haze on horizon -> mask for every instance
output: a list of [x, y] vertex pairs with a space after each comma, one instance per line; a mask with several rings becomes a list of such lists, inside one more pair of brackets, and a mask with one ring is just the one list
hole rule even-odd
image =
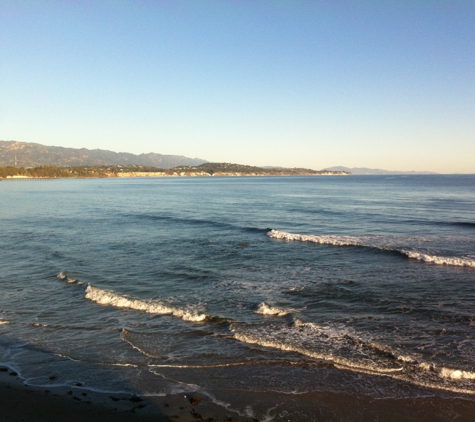
[[214, 162], [230, 162], [261, 166], [301, 167], [319, 169], [334, 166], [381, 168], [389, 170], [452, 173], [475, 173], [475, 24], [475, 2], [467, 0], [416, 2], [407, 0], [381, 1], [190, 1], [98, 1], [76, 2], [5, 0], [0, 3], [0, 139], [76, 148], [103, 149], [141, 154], [150, 152], [198, 157]]

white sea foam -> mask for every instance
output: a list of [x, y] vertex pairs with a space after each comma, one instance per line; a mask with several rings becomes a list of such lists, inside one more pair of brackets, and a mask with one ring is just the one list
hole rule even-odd
[[207, 315], [192, 309], [184, 309], [178, 308], [157, 300], [146, 300], [130, 298], [111, 291], [103, 290], [95, 287], [89, 284], [85, 290], [86, 294], [85, 297], [99, 304], [117, 307], [120, 308], [126, 308], [145, 312], [153, 314], [170, 314], [183, 320], [196, 322], [203, 321], [207, 318]]
[[0, 320], [0, 325], [4, 325], [9, 324], [9, 321], [8, 321], [1, 319]]
[[81, 281], [68, 276], [66, 272], [67, 271], [61, 271], [57, 276], [58, 279], [65, 280], [69, 283], [72, 284], [77, 283], [75, 284], [81, 285], [85, 283]]
[[252, 326], [244, 326], [237, 324], [232, 324], [231, 329], [234, 333], [234, 338], [239, 341], [250, 344], [257, 344], [261, 346], [297, 353], [313, 358], [333, 363], [338, 367], [354, 370], [365, 373], [384, 374], [400, 372], [403, 368], [397, 360], [390, 357], [384, 360], [379, 357], [381, 349], [385, 347], [388, 351], [388, 356], [392, 356], [387, 346], [377, 345], [358, 337], [347, 329], [334, 327], [325, 327], [309, 322], [303, 322], [296, 318], [295, 323], [290, 326], [285, 325], [263, 326], [258, 325]]
[[292, 287], [287, 291], [292, 292], [301, 291], [305, 289], [305, 287], [301, 286], [296, 286]]
[[67, 275], [65, 271], [61, 271], [57, 276], [57, 278], [63, 280], [67, 278]]
[[[296, 318], [294, 325], [277, 328], [253, 326], [253, 327], [235, 325], [231, 326], [235, 339], [243, 342], [286, 351], [299, 353], [305, 356], [334, 363], [335, 367], [364, 373], [387, 376], [408, 381], [414, 384], [451, 391], [475, 394], [471, 389], [465, 388], [464, 382], [475, 380], [475, 372], [468, 371], [461, 369], [442, 367], [430, 362], [421, 362], [418, 357], [402, 354], [389, 346], [364, 339], [357, 334], [342, 327], [321, 326], [311, 322], [303, 322]], [[442, 385], [435, 380], [440, 378], [453, 383]]]
[[432, 263], [440, 265], [444, 265], [466, 267], [470, 267], [475, 268], [475, 260], [467, 258], [453, 257], [435, 256], [413, 251], [401, 250], [400, 252], [412, 259], [416, 259], [425, 262]]
[[458, 370], [460, 369], [441, 368], [438, 372], [441, 377], [456, 380], [464, 379], [473, 380], [475, 379], [475, 373], [470, 371]]
[[267, 315], [278, 316], [280, 317], [285, 316], [295, 311], [294, 309], [287, 309], [276, 307], [270, 306], [263, 302], [259, 305], [259, 306], [255, 313], [263, 315]]
[[466, 267], [470, 267], [475, 268], [475, 260], [468, 257], [452, 257], [432, 255], [426, 254], [421, 252], [395, 248], [388, 245], [366, 242], [364, 237], [352, 236], [322, 235], [307, 235], [284, 232], [273, 229], [266, 233], [270, 238], [292, 241], [298, 241], [337, 246], [357, 246], [397, 252], [410, 258], [433, 264]]
[[348, 236], [326, 235], [310, 235], [296, 234], [285, 232], [279, 231], [273, 229], [266, 233], [270, 238], [280, 239], [290, 241], [296, 241], [309, 242], [313, 243], [330, 245], [341, 246], [368, 246], [362, 242], [360, 238], [355, 236]]

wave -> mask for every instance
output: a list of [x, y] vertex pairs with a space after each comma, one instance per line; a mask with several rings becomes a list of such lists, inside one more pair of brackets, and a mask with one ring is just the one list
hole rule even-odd
[[229, 228], [242, 230], [246, 232], [255, 233], [262, 233], [267, 231], [270, 229], [264, 229], [256, 227], [244, 227], [238, 226], [232, 223], [225, 222], [205, 219], [190, 218], [186, 217], [181, 217], [169, 215], [147, 214], [138, 214], [134, 215], [124, 214], [124, 216], [130, 218], [130, 217], [144, 220], [163, 221], [173, 222], [181, 224], [196, 226], [210, 226], [220, 228], [224, 228], [229, 229]]
[[10, 323], [10, 322], [6, 320], [0, 319], [0, 325], [6, 325]]
[[262, 301], [255, 312], [255, 313], [263, 315], [267, 315], [276, 316], [280, 317], [288, 315], [296, 311], [295, 309], [287, 309], [276, 307], [270, 306], [263, 302]]
[[354, 236], [321, 235], [311, 235], [295, 234], [272, 229], [267, 232], [267, 236], [276, 239], [291, 241], [298, 241], [329, 245], [340, 246], [359, 246], [364, 247], [368, 245], [362, 243], [361, 238]]
[[[85, 298], [93, 301], [99, 304], [120, 308], [124, 308], [136, 310], [154, 314], [170, 314], [186, 321], [195, 322], [206, 322], [218, 325], [228, 325], [234, 321], [232, 318], [216, 316], [200, 312], [192, 307], [186, 308], [177, 307], [162, 300], [151, 300], [139, 299], [119, 294], [115, 292], [98, 288], [89, 283], [85, 291], [86, 293]], [[61, 271], [57, 276], [57, 278], [64, 280], [71, 284], [75, 283], [79, 285], [85, 284], [84, 282], [68, 276], [66, 271]]]
[[438, 225], [451, 226], [463, 227], [468, 228], [475, 229], [475, 222], [469, 222], [457, 221], [447, 222], [443, 221], [439, 221], [434, 223]]
[[85, 283], [81, 281], [68, 276], [66, 272], [66, 271], [63, 270], [56, 276], [57, 278], [63, 280], [67, 280], [67, 282], [72, 284], [77, 283], [75, 284], [81, 285]]
[[319, 244], [337, 246], [352, 246], [376, 249], [386, 251], [396, 252], [411, 259], [415, 259], [424, 262], [440, 265], [444, 265], [475, 268], [475, 260], [464, 257], [452, 257], [432, 255], [426, 254], [421, 252], [395, 248], [385, 245], [381, 245], [371, 244], [365, 241], [364, 237], [352, 236], [324, 235], [308, 235], [289, 233], [272, 229], [266, 233], [271, 238], [289, 241], [294, 241], [309, 242]]
[[[296, 353], [316, 359], [331, 362], [344, 368], [374, 373], [388, 373], [403, 370], [395, 353], [386, 346], [367, 341], [353, 334], [347, 329], [332, 327], [323, 327], [313, 323], [305, 323], [296, 318], [292, 325], [250, 325], [232, 324], [230, 328], [236, 340], [249, 344], [256, 344], [262, 346]], [[379, 361], [379, 366], [373, 363]]]
[[459, 257], [449, 257], [430, 255], [419, 252], [410, 251], [404, 250], [400, 250], [401, 254], [405, 255], [410, 258], [419, 260], [425, 262], [432, 263], [440, 265], [459, 266], [464, 267], [470, 267], [475, 268], [475, 260], [469, 258]]
[[454, 222], [450, 224], [463, 227], [466, 227], [475, 228], [475, 222]]
[[184, 309], [172, 306], [162, 301], [156, 300], [147, 300], [131, 298], [111, 291], [103, 290], [88, 284], [85, 297], [90, 300], [99, 304], [142, 311], [152, 314], [169, 314], [187, 321], [200, 322], [208, 318], [208, 315], [204, 314], [192, 309]]
[[421, 361], [417, 356], [407, 355], [387, 345], [376, 342], [346, 328], [342, 327], [320, 326], [314, 323], [303, 322], [296, 318], [293, 324], [278, 327], [274, 326], [269, 331], [270, 325], [247, 325], [231, 324], [231, 330], [234, 334], [235, 339], [242, 342], [299, 354], [333, 364], [335, 368], [375, 375], [385, 376], [406, 381], [416, 385], [420, 385], [444, 390], [471, 394], [475, 394], [471, 381], [475, 380], [475, 373], [462, 369], [439, 366], [433, 363]]
[[462, 227], [474, 229], [475, 227], [475, 222], [463, 221], [438, 221], [423, 219], [410, 219], [406, 220], [403, 220], [400, 222], [413, 225], [418, 225], [418, 226], [422, 225], [451, 226]]
[[439, 375], [443, 378], [447, 378], [456, 380], [459, 379], [467, 379], [471, 380], [475, 379], [475, 373], [470, 371], [466, 371], [457, 369], [452, 369], [443, 367], [439, 371]]

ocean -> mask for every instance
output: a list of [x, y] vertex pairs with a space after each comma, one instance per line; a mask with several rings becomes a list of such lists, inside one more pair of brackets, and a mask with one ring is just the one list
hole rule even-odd
[[86, 179], [39, 181], [3, 181], [0, 185], [0, 363], [16, 370], [26, 384], [40, 386], [77, 386], [86, 390], [147, 395], [200, 392], [228, 410], [263, 420], [312, 420], [310, 413], [297, 402], [312, 393], [353, 394], [375, 400], [387, 398], [409, 400], [422, 396], [475, 400], [475, 175], [400, 175], [396, 176], [366, 176]]

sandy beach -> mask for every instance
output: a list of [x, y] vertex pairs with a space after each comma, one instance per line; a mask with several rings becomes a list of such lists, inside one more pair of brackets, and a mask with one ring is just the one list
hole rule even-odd
[[[197, 421], [222, 422], [256, 422], [260, 420], [250, 417], [240, 416], [217, 405], [201, 394], [185, 395], [181, 394], [147, 397], [100, 393], [89, 391], [79, 387], [63, 388], [52, 388], [26, 386], [14, 371], [5, 367], [0, 367], [0, 420], [6, 422], [49, 422], [54, 421], [77, 422], [81, 421], [100, 422], [109, 421], [120, 422], [124, 421], [185, 422]], [[281, 405], [276, 406], [274, 416], [267, 419], [278, 421], [382, 421], [472, 421], [475, 413], [475, 402], [469, 398], [425, 397], [406, 399], [373, 399], [357, 395], [326, 393], [314, 393], [295, 395], [287, 395], [275, 393], [260, 393], [260, 400], [272, 402], [281, 401]], [[297, 419], [294, 412], [291, 416], [283, 409], [296, 410], [300, 415]], [[241, 400], [246, 400], [245, 393]]]
[[55, 421], [74, 422], [78, 421], [101, 422], [150, 421], [159, 422], [180, 421], [185, 422], [201, 420], [212, 421], [254, 421], [249, 418], [242, 418], [213, 403], [206, 397], [200, 394], [186, 395], [179, 394], [162, 396], [146, 397], [101, 393], [95, 392], [78, 387], [68, 387], [49, 388], [29, 386], [25, 385], [17, 373], [9, 368], [0, 366], [0, 421], [5, 422], [48, 422]]

